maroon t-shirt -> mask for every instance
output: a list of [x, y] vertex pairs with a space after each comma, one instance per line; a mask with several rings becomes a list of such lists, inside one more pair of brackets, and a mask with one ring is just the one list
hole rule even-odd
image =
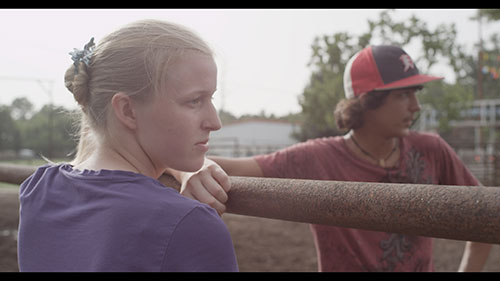
[[[447, 185], [462, 185], [466, 186], [479, 185], [478, 181], [464, 165], [450, 146], [436, 134], [420, 133], [413, 132], [399, 140], [401, 156], [396, 167], [387, 169], [367, 162], [353, 155], [348, 148], [343, 137], [333, 137], [316, 139], [294, 145], [271, 154], [254, 156], [266, 177], [345, 181], [403, 183]], [[432, 248], [432, 238], [399, 234], [320, 225], [311, 225], [317, 251], [319, 271], [433, 271]]]

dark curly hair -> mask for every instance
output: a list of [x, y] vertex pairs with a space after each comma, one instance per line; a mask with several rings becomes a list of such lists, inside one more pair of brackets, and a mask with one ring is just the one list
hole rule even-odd
[[348, 131], [352, 129], [356, 129], [363, 126], [363, 113], [367, 110], [371, 109], [375, 109], [381, 106], [389, 93], [389, 91], [372, 91], [374, 92], [369, 92], [359, 97], [351, 99], [342, 99], [337, 105], [334, 112], [336, 123], [339, 129]]

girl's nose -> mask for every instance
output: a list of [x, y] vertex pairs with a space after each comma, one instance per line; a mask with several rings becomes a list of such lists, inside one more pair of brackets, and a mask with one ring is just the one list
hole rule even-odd
[[202, 125], [203, 130], [215, 131], [219, 130], [222, 126], [220, 119], [215, 108], [211, 103], [209, 108], [206, 116], [208, 116], [203, 120]]

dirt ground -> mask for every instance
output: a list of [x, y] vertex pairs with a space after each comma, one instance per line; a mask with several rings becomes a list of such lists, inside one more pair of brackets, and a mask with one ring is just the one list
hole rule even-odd
[[[259, 218], [228, 214], [224, 214], [223, 219], [227, 224], [232, 236], [237, 256], [240, 271], [245, 272], [317, 272], [317, 263], [315, 249], [308, 225], [306, 224]], [[18, 208], [17, 191], [9, 189], [0, 190], [0, 272], [13, 272], [18, 271], [17, 260], [17, 243], [16, 239], [18, 220]], [[459, 241], [436, 239], [434, 252], [435, 256], [435, 265], [436, 271], [444, 272], [456, 270], [459, 264], [465, 242]], [[500, 245], [494, 245], [487, 263], [483, 271], [500, 271]]]

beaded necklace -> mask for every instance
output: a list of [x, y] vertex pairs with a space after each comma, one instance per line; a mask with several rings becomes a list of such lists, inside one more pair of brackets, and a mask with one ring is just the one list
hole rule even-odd
[[397, 142], [394, 146], [394, 147], [388, 155], [384, 158], [379, 159], [375, 157], [361, 147], [357, 141], [355, 140], [354, 135], [351, 134], [351, 138], [353, 141], [353, 142], [360, 150], [362, 152], [369, 157], [378, 163], [380, 166], [385, 168], [385, 161], [389, 159], [396, 150], [398, 146], [397, 147]]

